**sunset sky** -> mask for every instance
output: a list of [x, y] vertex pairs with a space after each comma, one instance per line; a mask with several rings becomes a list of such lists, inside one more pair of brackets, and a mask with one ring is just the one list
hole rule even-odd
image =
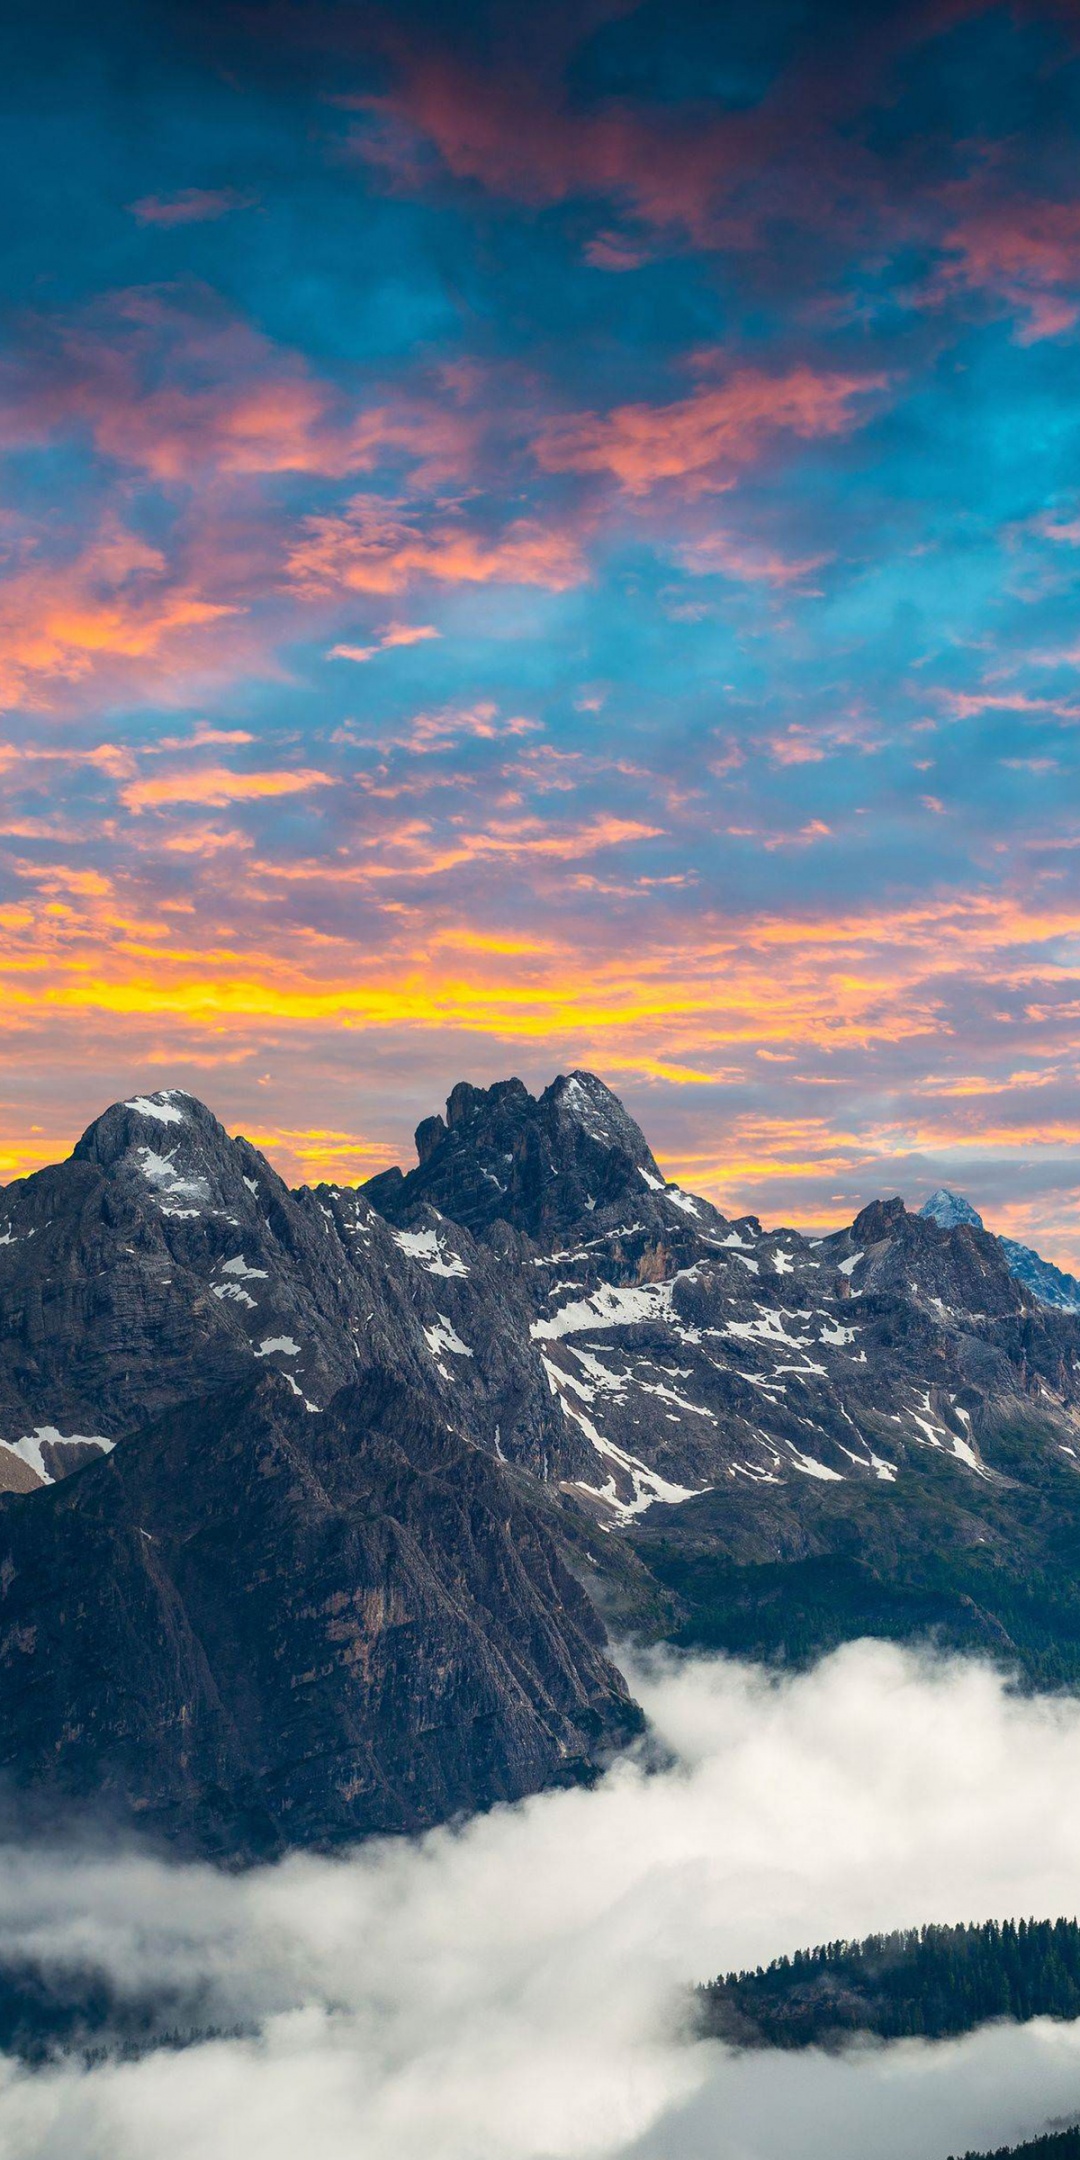
[[332, 0], [8, 9], [0, 49], [6, 223], [2, 249], [0, 718], [0, 1179], [66, 1152], [91, 1115], [135, 1087], [187, 1086], [295, 1179], [358, 1178], [411, 1155], [411, 1130], [455, 1082], [594, 1067], [640, 1117], [668, 1173], [736, 1212], [825, 1227], [878, 1193], [958, 1186], [1000, 1227], [1080, 1263], [1080, 799], [1077, 788], [1080, 705], [1080, 3], [543, 0], [534, 6]]

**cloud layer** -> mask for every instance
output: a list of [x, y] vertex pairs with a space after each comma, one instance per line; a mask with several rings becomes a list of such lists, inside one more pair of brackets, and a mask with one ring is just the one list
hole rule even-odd
[[1075, 356], [1080, 327], [1080, 54], [1073, 9], [1055, 0], [729, 8], [464, 4], [445, 20], [426, 6], [211, 9], [162, 1], [138, 38], [112, 14], [42, 16], [0, 51], [18, 110], [53, 114], [55, 152], [13, 132], [0, 153], [16, 214], [0, 248], [8, 306], [0, 342], [0, 984], [10, 1022], [0, 1046], [0, 1176], [56, 1155], [105, 1100], [160, 1080], [195, 1087], [299, 1174], [304, 1129], [341, 1133], [340, 1175], [408, 1154], [410, 1129], [453, 1084], [590, 1062], [627, 1093], [672, 1171], [730, 1205], [818, 1226], [843, 1220], [878, 1189], [965, 1185], [989, 1219], [1080, 1265], [1078, 688]]
[[685, 2034], [684, 1982], [824, 1938], [922, 1921], [1075, 1910], [1080, 1840], [1071, 1799], [1080, 1765], [1080, 1710], [1074, 1701], [1023, 1701], [977, 1665], [927, 1665], [884, 1645], [858, 1644], [787, 1683], [724, 1662], [659, 1663], [634, 1678], [671, 1760], [658, 1774], [624, 1761], [593, 1792], [551, 1795], [413, 1844], [392, 1840], [331, 1862], [306, 1856], [238, 1878], [132, 1855], [7, 1847], [0, 1866], [0, 1927], [4, 1943], [63, 1969], [90, 1960], [134, 1995], [156, 1984], [201, 1990], [209, 2018], [257, 2028], [258, 2036], [84, 2070], [67, 2064], [32, 2074], [7, 2064], [0, 2087], [0, 2135], [11, 2160], [272, 2160], [301, 2151], [321, 2160], [561, 2160], [792, 2160], [862, 2160], [867, 2149], [901, 2160], [989, 2145], [1080, 2108], [1080, 2036], [1047, 2023], [927, 2049], [911, 2043], [849, 2057], [738, 2058]]

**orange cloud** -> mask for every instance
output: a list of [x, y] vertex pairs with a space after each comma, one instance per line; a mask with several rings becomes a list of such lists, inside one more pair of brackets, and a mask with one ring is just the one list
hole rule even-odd
[[269, 882], [374, 886], [389, 881], [430, 880], [472, 863], [501, 859], [569, 862], [612, 847], [663, 837], [661, 828], [638, 820], [602, 814], [575, 826], [552, 827], [537, 816], [506, 820], [444, 840], [434, 836], [426, 819], [411, 819], [392, 829], [380, 831], [365, 843], [371, 858], [361, 863], [347, 864], [326, 859], [285, 863], [261, 858], [255, 868]]
[[313, 1184], [327, 1182], [354, 1184], [365, 1180], [395, 1161], [394, 1150], [389, 1143], [370, 1140], [346, 1131], [320, 1128], [298, 1128], [285, 1126], [254, 1130], [247, 1135], [255, 1145], [270, 1155], [293, 1181]]
[[149, 663], [154, 671], [203, 651], [205, 638], [241, 613], [234, 604], [207, 597], [197, 584], [171, 573], [162, 552], [108, 520], [70, 563], [56, 565], [35, 561], [32, 555], [0, 588], [0, 699], [10, 707], [48, 705], [63, 686], [77, 684], [107, 668]]
[[239, 773], [217, 765], [182, 773], [176, 773], [153, 779], [135, 781], [122, 789], [122, 799], [136, 815], [147, 809], [172, 804], [190, 804], [208, 807], [224, 807], [231, 803], [278, 797], [333, 784], [331, 776], [317, 770], [303, 769]]

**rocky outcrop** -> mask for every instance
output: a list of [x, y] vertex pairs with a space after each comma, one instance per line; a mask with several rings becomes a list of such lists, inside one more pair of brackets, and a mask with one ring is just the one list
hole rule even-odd
[[539, 1520], [493, 1459], [453, 1434], [417, 1392], [377, 1376], [341, 1391], [322, 1414], [310, 1414], [275, 1373], [173, 1411], [83, 1475], [0, 1507], [0, 1774], [37, 1797], [166, 1835], [186, 1848], [243, 1859], [380, 1832], [410, 1831], [554, 1784], [582, 1779], [640, 1723], [603, 1651], [603, 1629]]
[[[1035, 1250], [1005, 1236], [998, 1236], [998, 1240], [1011, 1273], [1032, 1295], [1036, 1302], [1068, 1312], [1080, 1314], [1080, 1280], [1045, 1259]], [[966, 1198], [945, 1188], [938, 1188], [923, 1205], [920, 1215], [930, 1218], [945, 1229], [966, 1223], [980, 1230], [984, 1229], [983, 1219]]]
[[395, 1222], [408, 1222], [417, 1207], [426, 1204], [476, 1232], [500, 1220], [536, 1239], [569, 1229], [598, 1208], [640, 1199], [642, 1191], [664, 1191], [664, 1181], [639, 1127], [604, 1083], [588, 1072], [560, 1076], [536, 1099], [517, 1078], [483, 1089], [459, 1082], [447, 1100], [446, 1115], [427, 1118], [416, 1131], [418, 1166], [406, 1175], [392, 1169], [370, 1181], [364, 1190], [382, 1213]]

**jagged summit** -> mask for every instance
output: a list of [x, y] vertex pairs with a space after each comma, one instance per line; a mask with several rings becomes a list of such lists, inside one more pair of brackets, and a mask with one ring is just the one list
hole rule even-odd
[[427, 1118], [416, 1128], [417, 1166], [405, 1175], [397, 1167], [372, 1178], [363, 1189], [370, 1200], [391, 1222], [407, 1223], [419, 1207], [430, 1206], [475, 1232], [501, 1220], [535, 1238], [561, 1232], [583, 1216], [666, 1190], [665, 1181], [640, 1128], [611, 1090], [595, 1074], [581, 1070], [557, 1077], [537, 1098], [515, 1077], [485, 1088], [459, 1081], [447, 1099], [446, 1114]]
[[[387, 1356], [391, 1368], [414, 1380], [429, 1362], [421, 1323], [386, 1229], [360, 1199], [350, 1201], [339, 1233], [333, 1213], [309, 1192], [294, 1194], [251, 1142], [230, 1136], [206, 1105], [178, 1089], [166, 1089], [114, 1103], [90, 1124], [68, 1159], [9, 1185], [0, 1195], [0, 1488], [29, 1471], [31, 1482], [48, 1481], [143, 1426], [181, 1401], [206, 1395], [262, 1369], [275, 1369], [310, 1412], [321, 1411], [362, 1362], [355, 1338], [362, 1328], [368, 1366]], [[345, 1238], [357, 1245], [350, 1261]]]
[[[1011, 1274], [1040, 1304], [1069, 1313], [1080, 1313], [1080, 1280], [1043, 1258], [1036, 1250], [1008, 1237], [993, 1234]], [[985, 1229], [983, 1219], [966, 1198], [941, 1187], [923, 1205], [920, 1214], [946, 1228], [968, 1225], [981, 1231]]]
[[943, 1228], [953, 1228], [961, 1224], [966, 1224], [981, 1230], [985, 1228], [983, 1219], [967, 1199], [947, 1188], [938, 1188], [925, 1202], [919, 1212], [922, 1217], [930, 1219]]

